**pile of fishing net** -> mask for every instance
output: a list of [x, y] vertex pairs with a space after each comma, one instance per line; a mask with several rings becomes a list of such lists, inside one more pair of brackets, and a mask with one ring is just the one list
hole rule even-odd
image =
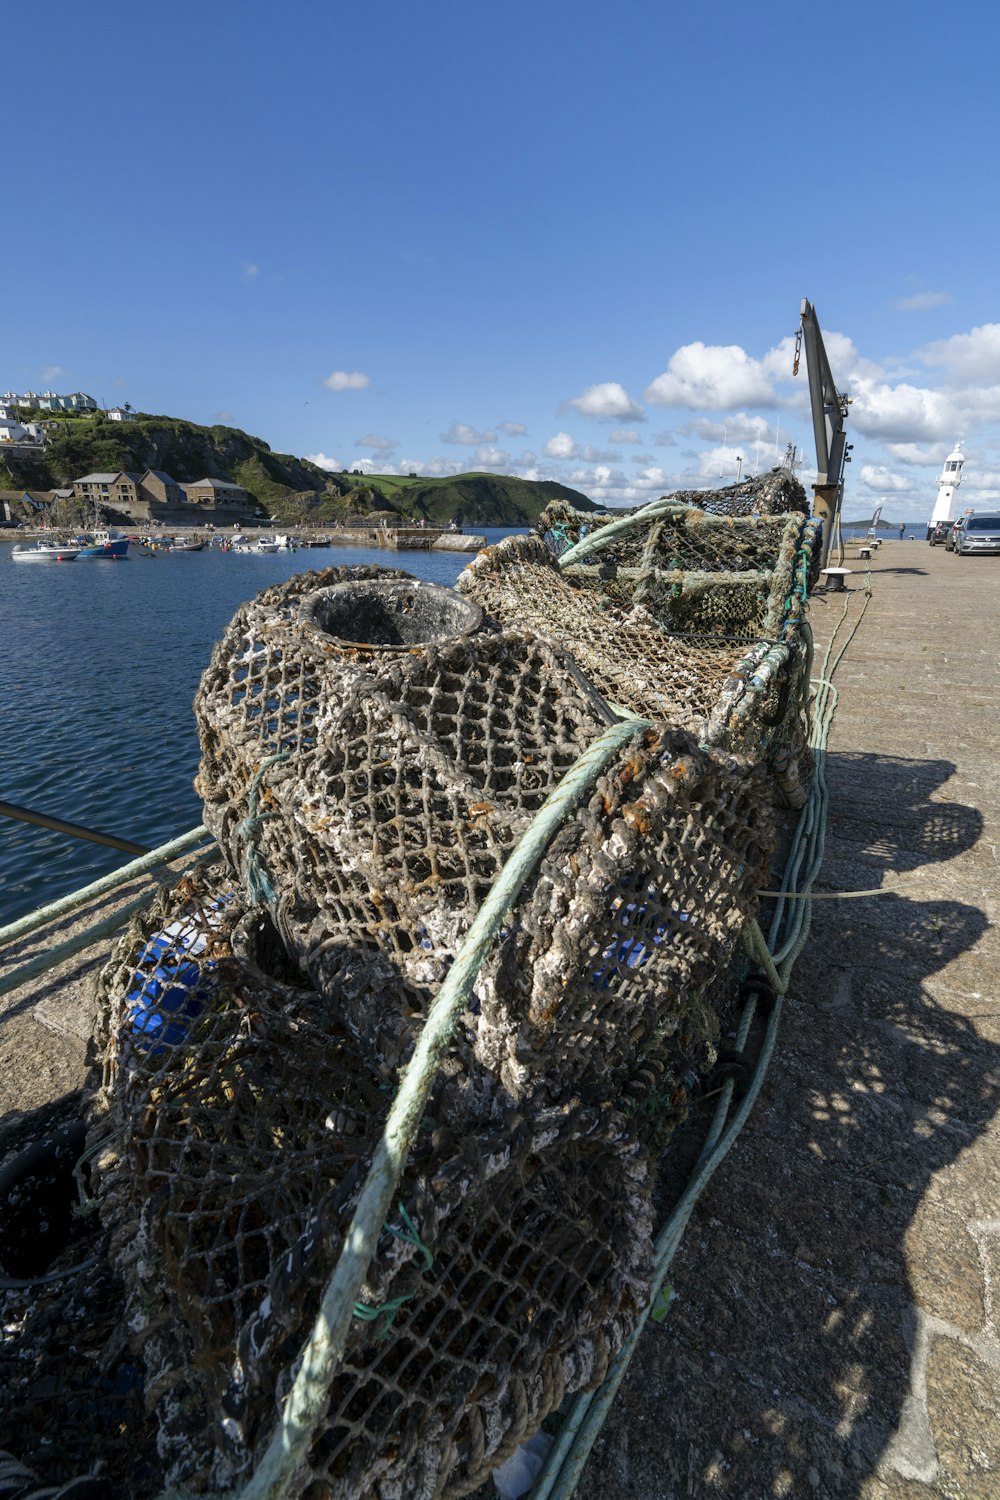
[[[99, 983], [99, 1077], [91, 1112], [95, 1189], [127, 1300], [123, 1324], [141, 1357], [168, 1481], [195, 1491], [230, 1487], [253, 1470], [272, 1435], [356, 1205], [397, 1084], [427, 1014], [499, 872], [563, 775], [620, 717], [626, 674], [565, 645], [541, 620], [383, 570], [347, 569], [300, 576], [244, 605], [217, 646], [195, 702], [203, 755], [198, 784], [221, 855], [148, 908], [121, 940]], [[720, 697], [740, 677], [732, 643], [676, 648], [654, 617], [632, 610], [622, 651], [641, 643], [653, 692], [628, 699], [641, 715], [512, 898], [451, 1039], [355, 1307], [349, 1340], [294, 1491], [314, 1499], [424, 1500], [471, 1491], [572, 1391], [598, 1385], [647, 1298], [656, 1160], [716, 1053], [719, 975], [729, 969], [766, 873], [774, 822], [766, 767], [703, 739]], [[530, 566], [554, 566], [529, 548]]]
[[[730, 748], [770, 767], [783, 802], [800, 807], [811, 762], [806, 748], [809, 645], [802, 628], [802, 614], [818, 555], [814, 525], [800, 516], [722, 520], [671, 508], [659, 517], [622, 529], [600, 528], [579, 540], [591, 549], [578, 564], [579, 549], [556, 559], [550, 513], [542, 517], [543, 537], [510, 537], [479, 554], [458, 580], [457, 589], [499, 621], [527, 624], [563, 647], [616, 708], [685, 726], [706, 746]], [[749, 607], [726, 634], [714, 627], [741, 601]], [[670, 557], [670, 570], [659, 567], [664, 554]]]

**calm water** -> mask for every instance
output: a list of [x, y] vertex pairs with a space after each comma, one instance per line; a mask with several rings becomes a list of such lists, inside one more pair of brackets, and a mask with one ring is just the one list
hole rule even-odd
[[[400, 567], [433, 582], [452, 585], [472, 554], [436, 552], [390, 553], [359, 548], [310, 550], [259, 556], [208, 551], [143, 559], [133, 554], [125, 561], [77, 561], [71, 564], [12, 564], [9, 544], [0, 549], [0, 798], [153, 847], [188, 830], [202, 820], [192, 783], [199, 757], [191, 701], [213, 645], [240, 604], [263, 588], [310, 569], [367, 564]], [[0, 817], [0, 925], [121, 865], [129, 856]], [[510, 532], [485, 529], [490, 542]]]

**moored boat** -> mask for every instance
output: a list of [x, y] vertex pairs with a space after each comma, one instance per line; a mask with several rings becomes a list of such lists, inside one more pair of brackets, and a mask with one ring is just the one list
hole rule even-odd
[[204, 540], [200, 539], [190, 539], [178, 537], [174, 537], [168, 546], [168, 550], [172, 552], [197, 552], [203, 550], [205, 546]]
[[11, 561], [22, 562], [63, 562], [76, 560], [79, 553], [79, 549], [63, 544], [48, 545], [39, 541], [32, 545], [20, 543], [14, 546], [11, 553]]
[[93, 533], [92, 540], [85, 540], [78, 553], [79, 557], [92, 558], [124, 558], [127, 554], [129, 543], [128, 537], [120, 533], [97, 528]]

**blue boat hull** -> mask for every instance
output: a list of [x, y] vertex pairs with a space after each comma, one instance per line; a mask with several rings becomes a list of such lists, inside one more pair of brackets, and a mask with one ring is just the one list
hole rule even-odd
[[128, 538], [121, 538], [102, 544], [92, 545], [84, 547], [78, 553], [78, 558], [107, 558], [126, 557], [128, 548]]

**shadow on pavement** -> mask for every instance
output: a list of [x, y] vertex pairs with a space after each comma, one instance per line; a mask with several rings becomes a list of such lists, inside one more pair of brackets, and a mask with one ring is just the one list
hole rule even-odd
[[[990, 925], [982, 909], [948, 895], [957, 878], [945, 863], [974, 847], [982, 829], [980, 813], [958, 804], [929, 801], [955, 771], [949, 762], [841, 754], [827, 757], [832, 813], [821, 890], [879, 887], [884, 872], [906, 872], [907, 897], [815, 902], [811, 940], [795, 971], [777, 1047], [763, 1093], [739, 1142], [703, 1197], [671, 1276], [677, 1294], [665, 1324], [647, 1332], [578, 1491], [583, 1500], [672, 1500], [690, 1496], [760, 1497], [910, 1495], [910, 1490], [869, 1487], [893, 1442], [910, 1392], [916, 1302], [944, 1319], [962, 1321], [961, 1301], [979, 1273], [975, 1247], [954, 1207], [989, 1198], [961, 1154], [980, 1135], [1000, 1105], [1000, 1047], [983, 1039], [973, 1016], [946, 1007], [926, 983], [960, 957], [962, 993], [976, 994], [976, 946]], [[905, 1460], [914, 1479], [932, 1480], [935, 1458], [929, 1424], [907, 1404]], [[919, 1244], [907, 1246], [907, 1234], [919, 1223]]]

